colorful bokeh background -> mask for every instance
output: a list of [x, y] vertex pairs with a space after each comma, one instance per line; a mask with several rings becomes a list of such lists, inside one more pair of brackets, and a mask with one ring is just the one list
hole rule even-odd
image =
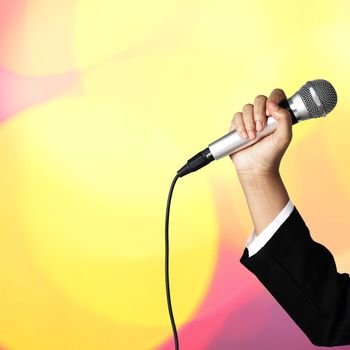
[[[6, 350], [120, 350], [173, 350], [172, 334], [166, 306], [164, 278], [164, 222], [167, 194], [174, 175], [187, 159], [227, 132], [233, 114], [259, 94], [269, 94], [274, 87], [282, 87], [289, 96], [308, 80], [322, 78], [334, 83], [339, 96], [338, 106], [328, 117], [295, 125], [293, 141], [283, 161], [281, 171], [291, 199], [301, 213], [315, 240], [323, 244], [334, 254], [339, 272], [350, 272], [350, 154], [349, 150], [350, 104], [349, 69], [350, 1], [316, 1], [148, 0], [0, 0], [0, 348]], [[253, 229], [246, 202], [229, 157], [179, 180], [174, 192], [170, 219], [171, 283], [173, 303], [182, 349], [201, 350], [311, 349], [315, 348], [256, 278], [238, 262], [248, 236]]]

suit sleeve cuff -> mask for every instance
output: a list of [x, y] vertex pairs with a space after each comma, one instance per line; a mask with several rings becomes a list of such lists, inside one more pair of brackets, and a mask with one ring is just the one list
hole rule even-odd
[[249, 257], [257, 253], [270, 239], [283, 223], [290, 215], [294, 208], [294, 204], [289, 200], [285, 207], [281, 211], [267, 227], [257, 236], [254, 230], [248, 238], [247, 243], [246, 241], [246, 246], [248, 250], [248, 255]]

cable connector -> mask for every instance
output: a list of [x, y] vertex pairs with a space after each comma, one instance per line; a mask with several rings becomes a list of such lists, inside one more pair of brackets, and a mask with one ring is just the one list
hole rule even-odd
[[214, 160], [214, 158], [209, 149], [210, 148], [206, 148], [206, 149], [198, 153], [187, 161], [187, 163], [181, 168], [177, 171], [178, 176], [181, 177], [185, 176], [189, 173], [196, 171], [201, 168], [208, 164], [212, 161]]

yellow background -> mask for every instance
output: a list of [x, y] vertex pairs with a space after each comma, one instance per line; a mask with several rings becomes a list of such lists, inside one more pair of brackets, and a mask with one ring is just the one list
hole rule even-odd
[[[194, 0], [146, 1], [82, 0], [76, 1], [30, 0], [25, 2], [0, 3], [1, 16], [6, 20], [0, 29], [1, 105], [0, 148], [0, 346], [14, 350], [97, 349], [155, 349], [171, 337], [164, 289], [164, 220], [167, 195], [172, 178], [187, 159], [227, 132], [233, 114], [259, 94], [267, 95], [276, 87], [283, 88], [289, 97], [309, 79], [328, 79], [338, 91], [338, 106], [328, 117], [295, 126], [293, 141], [283, 161], [281, 171], [291, 199], [302, 214], [314, 238], [334, 252], [339, 271], [350, 272], [349, 204], [350, 142], [347, 129], [350, 125], [349, 70], [350, 1], [202, 1]], [[245, 200], [229, 158], [213, 163], [201, 171], [179, 180], [174, 192], [170, 222], [172, 295], [178, 327], [189, 323], [206, 298], [219, 257], [221, 244], [240, 255], [252, 226]], [[239, 264], [237, 256], [233, 255], [232, 264]], [[198, 347], [194, 338], [192, 350]]]

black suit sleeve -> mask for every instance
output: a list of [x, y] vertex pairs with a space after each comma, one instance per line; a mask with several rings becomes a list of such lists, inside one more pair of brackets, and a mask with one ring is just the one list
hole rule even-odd
[[254, 274], [306, 335], [314, 345], [323, 346], [337, 346], [350, 344], [350, 279], [348, 273], [338, 273], [333, 256], [327, 248], [313, 240], [307, 227], [295, 206], [293, 211], [268, 242], [253, 256], [249, 257], [247, 247], [239, 261]]

